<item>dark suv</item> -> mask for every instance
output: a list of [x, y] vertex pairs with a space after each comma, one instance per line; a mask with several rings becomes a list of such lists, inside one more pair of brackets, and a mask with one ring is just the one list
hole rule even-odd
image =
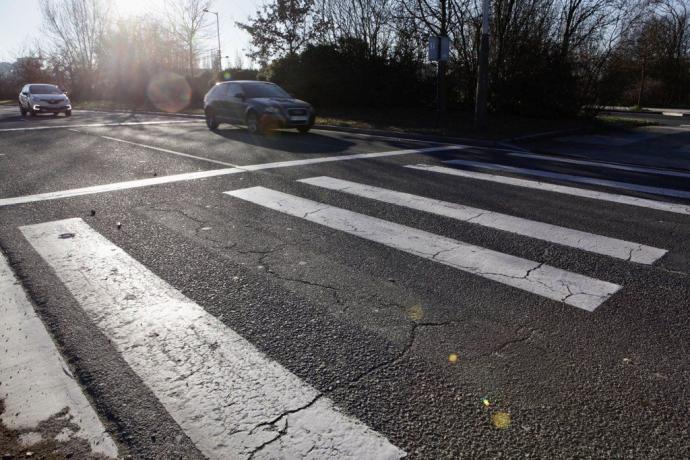
[[315, 116], [313, 107], [306, 102], [294, 98], [275, 83], [256, 81], [232, 81], [217, 84], [204, 96], [204, 109], [207, 126], [212, 130], [216, 130], [221, 122], [246, 125], [250, 133], [260, 133], [270, 129], [295, 128], [301, 133], [307, 133], [314, 124]]

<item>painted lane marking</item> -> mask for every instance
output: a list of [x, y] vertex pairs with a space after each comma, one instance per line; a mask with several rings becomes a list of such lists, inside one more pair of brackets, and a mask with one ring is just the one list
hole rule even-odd
[[626, 171], [646, 173], [675, 177], [690, 178], [690, 173], [662, 169], [650, 167], [645, 167], [602, 162], [571, 158], [525, 153], [512, 152], [507, 154], [508, 156], [533, 159], [540, 159], [552, 162], [593, 166]]
[[230, 163], [198, 156], [184, 153], [162, 148], [121, 139], [108, 136], [98, 136], [104, 139], [118, 142], [132, 145], [153, 150], [193, 159], [226, 166], [233, 167], [238, 167], [237, 165]]
[[690, 215], [690, 205], [685, 205], [651, 200], [625, 195], [621, 195], [542, 182], [477, 172], [452, 168], [419, 164], [421, 165], [408, 165], [404, 167], [408, 168], [456, 176], [466, 178], [486, 181], [520, 187], [552, 192], [574, 196], [599, 200], [681, 214]]
[[155, 185], [221, 176], [238, 173], [297, 166], [302, 166], [330, 162], [381, 158], [385, 157], [448, 150], [455, 150], [462, 147], [439, 146], [425, 149], [402, 150], [361, 154], [334, 156], [251, 165], [205, 171], [194, 172], [129, 181], [51, 192], [0, 199], [0, 207], [42, 201], [60, 199], [71, 197], [144, 187]]
[[0, 129], [0, 132], [27, 131], [53, 129], [68, 129], [73, 128], [96, 127], [121, 126], [149, 125], [184, 123], [199, 123], [199, 120], [168, 120], [166, 121], [129, 122], [103, 123], [86, 124], [64, 125], [50, 125], [30, 127], [12, 128], [8, 128]]
[[[276, 362], [271, 360], [247, 341], [93, 229], [80, 218], [20, 227], [21, 231], [42, 258], [49, 264], [89, 317], [112, 342], [132, 369], [151, 390], [200, 451], [209, 458], [246, 458], [254, 454], [263, 458], [302, 458], [309, 452], [318, 452], [318, 457], [367, 458], [400, 458], [405, 453], [389, 443], [387, 439], [358, 421], [339, 412], [331, 401]], [[62, 239], [58, 236], [66, 233], [75, 234], [72, 238]]]
[[252, 203], [372, 241], [485, 278], [538, 295], [592, 312], [622, 287], [617, 285], [510, 255], [498, 252], [399, 224], [261, 187], [253, 187], [224, 193]]
[[0, 398], [4, 400], [5, 409], [0, 419], [4, 425], [11, 429], [31, 430], [41, 434], [39, 425], [67, 408], [67, 421], [79, 429], [64, 428], [63, 436], [87, 440], [93, 453], [116, 459], [119, 451], [78, 385], [22, 288], [12, 272], [5, 257], [0, 253], [0, 339], [5, 350], [0, 365]]
[[666, 250], [608, 237], [490, 211], [410, 194], [328, 177], [315, 177], [299, 180], [299, 182], [409, 208], [512, 233], [625, 260], [645, 264], [651, 264], [666, 254]]
[[505, 165], [464, 160], [451, 160], [443, 162], [447, 164], [474, 167], [483, 169], [541, 177], [571, 182], [588, 184], [653, 194], [681, 198], [690, 198], [690, 191], [672, 189], [641, 185], [630, 183], [566, 174], [544, 171]]

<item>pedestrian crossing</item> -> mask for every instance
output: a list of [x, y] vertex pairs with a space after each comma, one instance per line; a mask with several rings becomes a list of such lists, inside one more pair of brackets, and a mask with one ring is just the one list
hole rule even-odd
[[[376, 458], [389, 459], [405, 457], [405, 451], [360, 421], [340, 411], [334, 402], [277, 362], [269, 358], [241, 336], [78, 217], [20, 227], [19, 231], [51, 269], [91, 320], [107, 338], [205, 457], [214, 459], [235, 458]], [[592, 313], [626, 287], [611, 280], [601, 279], [463, 241], [267, 187], [257, 186], [225, 191], [226, 199], [239, 201], [341, 232], [542, 298]], [[353, 181], [326, 176], [314, 176], [296, 180], [310, 188], [327, 190], [339, 197], [359, 197], [578, 250], [632, 264], [653, 265], [668, 253], [666, 249], [547, 223]], [[688, 206], [437, 166], [409, 165], [405, 167], [431, 173], [483, 180], [690, 215]]]
[[299, 181], [303, 183], [421, 211], [512, 233], [624, 260], [645, 264], [651, 264], [666, 254], [666, 250], [626, 241], [508, 215], [448, 202], [385, 189], [328, 177], [314, 177]]
[[234, 197], [338, 230], [470, 273], [592, 312], [618, 290], [620, 286], [556, 268], [537, 262], [501, 253], [406, 226], [261, 187], [254, 187], [225, 193]]
[[153, 393], [203, 454], [212, 459], [243, 458], [304, 458], [311, 452], [318, 452], [321, 458], [401, 458], [405, 453], [360, 422], [341, 413], [330, 400], [276, 362], [269, 359], [247, 341], [97, 232], [81, 219], [76, 218], [21, 227], [21, 232], [39, 254], [50, 266], [88, 316], [111, 341], [127, 363]]
[[[459, 177], [508, 185], [542, 191], [551, 192], [585, 198], [668, 212], [686, 215], [690, 215], [690, 205], [675, 203], [664, 202], [631, 196], [555, 184], [512, 177], [433, 165], [420, 164], [416, 165], [406, 165], [407, 168], [428, 172], [444, 174]], [[451, 164], [460, 164], [454, 163], [447, 162]], [[487, 162], [482, 164], [489, 165]]]

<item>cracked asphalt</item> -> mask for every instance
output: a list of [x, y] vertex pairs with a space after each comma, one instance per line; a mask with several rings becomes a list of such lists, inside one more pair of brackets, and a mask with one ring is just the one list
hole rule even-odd
[[[690, 458], [690, 216], [404, 168], [418, 163], [442, 166], [446, 160], [467, 159], [686, 190], [690, 184], [680, 179], [506, 156], [504, 150], [470, 146], [465, 149], [282, 167], [0, 207], [0, 246], [71, 370], [124, 456], [143, 458], [204, 458], [198, 447], [122, 355], [18, 229], [23, 226], [77, 217], [316, 391], [310, 403], [256, 426], [276, 433], [247, 457], [260, 457], [266, 446], [278, 447], [289, 435], [292, 418], [328, 397], [344, 414], [362, 422], [413, 458]], [[172, 117], [76, 111], [70, 119], [46, 117], [22, 120], [14, 108], [0, 108], [0, 199], [223, 168], [203, 158], [241, 166], [344, 155], [433, 147], [427, 142], [318, 130], [304, 136], [287, 131], [252, 138], [243, 129], [224, 125], [214, 134], [198, 121], [167, 123]], [[222, 193], [253, 187], [263, 187], [535, 262], [523, 279], [548, 266], [621, 286], [620, 290], [591, 312], [388, 246]], [[665, 249], [669, 252], [651, 265], [632, 262], [429, 213], [297, 182], [317, 176], [333, 177]], [[685, 201], [592, 186], [574, 186], [678, 203]], [[161, 121], [160, 125], [82, 126], [87, 124]], [[55, 129], [1, 131], [42, 126]], [[496, 423], [509, 413], [509, 424]], [[103, 135], [143, 145], [113, 141]]]

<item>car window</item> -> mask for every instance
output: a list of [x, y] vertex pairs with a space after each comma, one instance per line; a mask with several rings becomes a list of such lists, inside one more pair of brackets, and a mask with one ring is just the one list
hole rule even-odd
[[239, 84], [235, 83], [230, 83], [226, 86], [228, 86], [228, 93], [227, 93], [229, 97], [234, 99], [236, 94], [241, 93], [243, 93], [242, 87]]
[[29, 92], [33, 94], [62, 94], [62, 92], [57, 86], [51, 85], [29, 85]]
[[225, 85], [219, 84], [217, 85], [211, 89], [209, 96], [213, 98], [217, 98], [222, 97], [225, 91]]
[[285, 91], [277, 85], [270, 83], [257, 82], [255, 83], [243, 83], [242, 85], [245, 94], [247, 98], [290, 98], [291, 96]]

